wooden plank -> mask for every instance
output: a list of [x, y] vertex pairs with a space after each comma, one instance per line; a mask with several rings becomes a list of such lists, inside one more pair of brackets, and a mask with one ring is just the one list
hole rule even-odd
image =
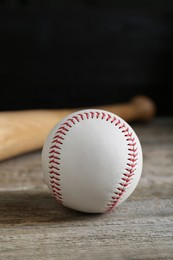
[[141, 141], [144, 157], [144, 165], [141, 179], [136, 189], [131, 196], [111, 213], [101, 214], [87, 214], [74, 211], [57, 204], [50, 193], [44, 181], [41, 168], [41, 151], [28, 154], [5, 161], [0, 164], [0, 259], [32, 260], [59, 259], [65, 260], [70, 259], [105, 259], [140, 259], [162, 259], [167, 260], [173, 259], [173, 165], [172, 161], [173, 155], [173, 118], [159, 118], [154, 120], [149, 124], [137, 124], [133, 126]]

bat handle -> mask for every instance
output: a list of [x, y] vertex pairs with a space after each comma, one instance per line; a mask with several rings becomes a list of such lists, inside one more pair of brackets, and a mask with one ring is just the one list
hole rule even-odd
[[134, 114], [134, 119], [132, 120], [144, 121], [148, 122], [152, 120], [156, 113], [156, 105], [153, 100], [148, 97], [143, 95], [144, 96], [140, 95], [142, 96], [136, 96], [136, 97], [132, 99], [131, 104], [133, 108]]
[[109, 111], [118, 115], [128, 122], [139, 121], [148, 122], [152, 120], [156, 113], [156, 105], [154, 101], [149, 97], [144, 95], [137, 95], [139, 96], [135, 96], [130, 102], [126, 103], [122, 103], [114, 105], [110, 105], [102, 106], [101, 108]]

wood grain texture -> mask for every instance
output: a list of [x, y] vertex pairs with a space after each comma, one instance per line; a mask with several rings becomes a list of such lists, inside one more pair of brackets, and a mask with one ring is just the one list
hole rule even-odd
[[89, 260], [112, 260], [116, 259], [121, 260], [132, 259], [144, 260], [149, 259], [156, 260], [173, 260], [173, 165], [173, 118], [157, 118], [148, 124], [133, 124], [132, 126], [140, 138], [143, 150], [144, 158], [144, 165], [142, 175], [139, 183], [136, 189], [130, 197], [116, 209], [113, 212], [104, 214], [87, 214], [74, 211], [57, 204], [51, 195], [44, 181], [41, 168], [41, 151], [31, 153], [8, 160], [0, 163], [0, 259], [17, 260], [42, 260], [49, 259], [76, 260], [80, 259]]

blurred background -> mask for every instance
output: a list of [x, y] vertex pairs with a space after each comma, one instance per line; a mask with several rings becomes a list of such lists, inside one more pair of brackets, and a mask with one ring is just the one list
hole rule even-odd
[[44, 108], [66, 108], [98, 105], [123, 102], [129, 101], [133, 96], [143, 94], [150, 96], [156, 102], [158, 115], [173, 115], [171, 90], [172, 86], [173, 32], [173, 1], [146, 0], [142, 1], [130, 0], [90, 0], [86, 1], [60, 0], [0, 0], [0, 110], [14, 110]]

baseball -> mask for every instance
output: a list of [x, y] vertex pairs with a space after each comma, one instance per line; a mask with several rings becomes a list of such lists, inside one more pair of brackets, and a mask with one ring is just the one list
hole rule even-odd
[[135, 189], [141, 177], [143, 161], [142, 148], [138, 137], [130, 125], [124, 120], [117, 115], [105, 110], [97, 109], [83, 109], [68, 115], [56, 124], [49, 133], [44, 143], [41, 156], [42, 168], [43, 174], [48, 187], [56, 201], [68, 208], [79, 211], [89, 213], [102, 213], [112, 211], [130, 196]]

